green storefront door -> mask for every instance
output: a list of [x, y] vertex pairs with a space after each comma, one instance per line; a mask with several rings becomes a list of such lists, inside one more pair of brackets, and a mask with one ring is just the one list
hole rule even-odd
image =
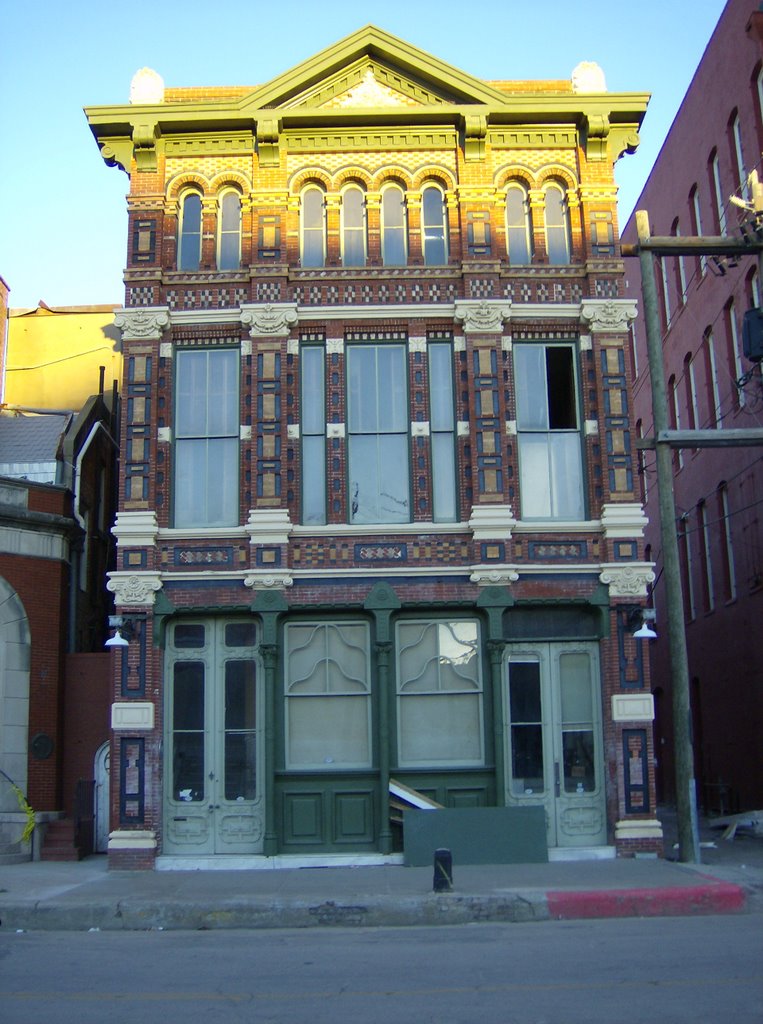
[[208, 856], [218, 854], [261, 854], [264, 818], [261, 754], [262, 695], [258, 682], [257, 633], [252, 620], [180, 620], [169, 625], [165, 676], [164, 853], [170, 855]]
[[552, 643], [509, 645], [506, 663], [506, 803], [517, 806], [542, 803], [546, 809], [548, 847], [596, 846], [606, 844], [606, 814], [603, 766], [600, 678], [596, 644]]

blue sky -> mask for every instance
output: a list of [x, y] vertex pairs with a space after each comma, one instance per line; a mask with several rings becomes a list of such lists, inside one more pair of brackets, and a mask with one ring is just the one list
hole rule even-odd
[[618, 163], [621, 227], [629, 216], [724, 6], [724, 0], [577, 0], [474, 0], [457, 4], [451, 0], [387, 0], [379, 7], [350, 0], [276, 0], [230, 0], [218, 5], [204, 0], [133, 0], [128, 4], [86, 0], [9, 0], [3, 10], [0, 49], [0, 274], [10, 287], [12, 307], [36, 306], [40, 298], [50, 305], [122, 303], [126, 239], [126, 175], [103, 164], [82, 112], [84, 106], [127, 103], [133, 72], [146, 65], [159, 71], [168, 86], [258, 85], [370, 22], [476, 77], [487, 79], [566, 79], [581, 60], [597, 61], [605, 72], [608, 90], [652, 93], [638, 152]]

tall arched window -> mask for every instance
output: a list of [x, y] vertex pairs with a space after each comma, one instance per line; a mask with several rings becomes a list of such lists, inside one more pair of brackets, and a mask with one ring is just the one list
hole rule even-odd
[[405, 265], [407, 261], [407, 223], [405, 199], [405, 193], [399, 185], [390, 185], [383, 188], [381, 198], [381, 237], [382, 261], [384, 266], [398, 266]]
[[571, 248], [568, 203], [563, 189], [558, 183], [551, 183], [546, 186], [544, 201], [546, 241], [549, 264], [569, 264]]
[[437, 185], [431, 184], [425, 186], [422, 191], [422, 215], [421, 219], [422, 245], [425, 265], [445, 265], [448, 261], [448, 251], [447, 238], [448, 230], [446, 205], [443, 191]]
[[196, 192], [187, 192], [182, 198], [180, 206], [178, 249], [178, 270], [199, 270], [201, 255], [202, 219], [202, 203], [200, 194]]
[[300, 259], [302, 267], [321, 267], [325, 265], [326, 242], [325, 217], [325, 199], [323, 190], [315, 185], [310, 185], [302, 192], [300, 214]]
[[219, 210], [218, 233], [218, 270], [231, 270], [240, 268], [241, 254], [241, 202], [239, 194], [231, 189], [221, 195]]
[[353, 185], [346, 188], [342, 194], [341, 217], [341, 249], [343, 266], [364, 266], [366, 262], [366, 219], [365, 198], [363, 190], [357, 186]]
[[529, 265], [532, 261], [532, 233], [530, 205], [527, 190], [520, 182], [511, 182], [507, 188], [506, 199], [506, 232], [508, 257], [510, 265]]

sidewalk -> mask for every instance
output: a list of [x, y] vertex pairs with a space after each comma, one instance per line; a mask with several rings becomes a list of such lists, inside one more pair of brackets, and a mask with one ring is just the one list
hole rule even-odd
[[[530, 921], [600, 917], [687, 915], [763, 911], [763, 839], [739, 835], [730, 843], [703, 824], [700, 838], [717, 846], [702, 849], [703, 865], [683, 865], [670, 860], [632, 859], [516, 865], [454, 866], [453, 892], [433, 893], [433, 869], [389, 866], [237, 871], [166, 871], [144, 872], [108, 871], [105, 856], [94, 856], [78, 863], [33, 862], [0, 867], [0, 930], [106, 930], [264, 928], [336, 926], [392, 926]], [[665, 814], [666, 848], [670, 856], [674, 830]]]

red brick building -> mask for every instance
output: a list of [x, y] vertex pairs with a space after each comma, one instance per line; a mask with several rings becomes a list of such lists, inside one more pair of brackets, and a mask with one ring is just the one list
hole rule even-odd
[[624, 296], [612, 166], [636, 145], [647, 96], [608, 93], [599, 67], [581, 64], [568, 82], [484, 82], [369, 26], [258, 88], [169, 89], [147, 69], [135, 76], [131, 105], [85, 111], [104, 159], [130, 175], [125, 309], [117, 314], [125, 358], [117, 569], [108, 579], [130, 644], [114, 655], [112, 864], [145, 868], [158, 856], [198, 862], [217, 855], [389, 856], [402, 843], [388, 806], [391, 779], [450, 808], [535, 808], [553, 856], [625, 854], [662, 849], [652, 773], [652, 701], [641, 648], [631, 632], [652, 573], [643, 551], [643, 519], [630, 437], [628, 330], [636, 305]]
[[[93, 789], [96, 752], [109, 740], [109, 658], [103, 651], [110, 600], [102, 582], [110, 564], [109, 525], [112, 521], [117, 443], [113, 396], [93, 396], [78, 413], [32, 414], [4, 410], [0, 415], [0, 793], [0, 853], [3, 857], [40, 856], [54, 823], [66, 819], [63, 857], [93, 852]], [[11, 783], [23, 793], [35, 814], [36, 828], [31, 842], [19, 843], [26, 821]]]
[[[693, 719], [696, 776], [699, 802], [710, 812], [759, 808], [763, 803], [763, 661], [756, 629], [763, 610], [763, 533], [760, 520], [763, 474], [757, 446], [675, 450], [673, 465]], [[748, 177], [754, 170], [760, 179], [763, 141], [763, 15], [751, 0], [731, 0], [725, 7], [636, 207], [647, 212], [653, 235], [739, 236], [741, 228], [753, 225], [756, 200]], [[743, 321], [746, 310], [761, 306], [757, 260], [753, 256], [736, 261], [684, 256], [662, 258], [657, 276], [662, 316], [664, 368], [672, 427], [684, 429], [757, 428], [762, 394], [760, 364], [748, 361], [743, 354]], [[670, 670], [666, 637], [662, 636], [651, 647], [652, 681], [657, 706], [658, 776], [660, 797], [670, 801], [674, 794]], [[641, 474], [648, 520], [647, 539], [656, 564], [655, 603], [658, 621], [664, 604], [659, 535], [659, 512], [652, 455], [644, 453]], [[651, 396], [645, 332], [639, 320], [634, 329], [635, 386], [633, 394], [637, 433], [647, 436], [651, 433]], [[627, 295], [640, 296], [640, 275], [637, 260], [627, 265]], [[636, 241], [635, 222], [628, 222], [622, 238]]]

